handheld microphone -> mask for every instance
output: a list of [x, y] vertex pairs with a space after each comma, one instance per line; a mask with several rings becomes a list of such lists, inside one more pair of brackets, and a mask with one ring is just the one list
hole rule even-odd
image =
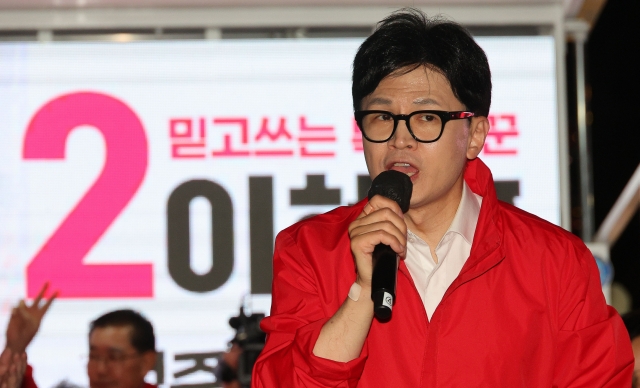
[[[398, 257], [396, 253], [390, 246], [380, 243], [374, 249], [372, 256], [372, 261], [373, 267], [371, 297], [374, 303], [374, 314], [381, 321], [388, 321], [391, 317], [392, 307], [395, 301], [398, 263]], [[376, 195], [381, 195], [397, 202], [404, 214], [408, 211], [412, 192], [412, 182], [408, 175], [394, 170], [388, 170], [379, 174], [373, 181], [368, 193], [369, 200]]]

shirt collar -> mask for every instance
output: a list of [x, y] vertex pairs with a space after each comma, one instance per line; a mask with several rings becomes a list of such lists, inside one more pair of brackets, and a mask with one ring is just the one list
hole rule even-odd
[[461, 235], [466, 240], [468, 244], [472, 244], [479, 216], [482, 198], [473, 192], [464, 181], [461, 199], [460, 203], [452, 222], [446, 234], [450, 232], [457, 233]]

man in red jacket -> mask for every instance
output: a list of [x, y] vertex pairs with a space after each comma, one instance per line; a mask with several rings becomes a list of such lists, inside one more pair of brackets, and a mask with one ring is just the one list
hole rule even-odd
[[[579, 239], [558, 227], [498, 200], [490, 170], [478, 158], [489, 129], [488, 115], [491, 97], [491, 77], [486, 55], [464, 28], [450, 21], [430, 20], [419, 11], [410, 9], [394, 13], [380, 23], [377, 30], [360, 46], [354, 61], [352, 93], [356, 120], [363, 134], [365, 159], [372, 179], [387, 169], [406, 173], [414, 183], [409, 211], [404, 215], [396, 203], [380, 196], [299, 222], [281, 232], [275, 242], [272, 314], [260, 324], [268, 335], [265, 348], [253, 369], [253, 387], [618, 387], [630, 386], [633, 363], [630, 343], [619, 315], [605, 303], [594, 258]], [[401, 258], [391, 321], [384, 323], [374, 319], [371, 297], [372, 252], [378, 243], [389, 245]]]

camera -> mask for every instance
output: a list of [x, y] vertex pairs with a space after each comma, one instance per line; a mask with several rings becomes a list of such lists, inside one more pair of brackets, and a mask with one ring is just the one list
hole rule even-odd
[[259, 327], [260, 322], [266, 315], [258, 313], [245, 315], [244, 307], [240, 307], [240, 311], [239, 315], [229, 319], [229, 324], [236, 332], [234, 338], [230, 341], [231, 349], [226, 353], [227, 357], [223, 357], [218, 360], [218, 365], [214, 372], [217, 380], [226, 383], [231, 383], [237, 381], [241, 388], [249, 388], [251, 384], [251, 377], [253, 366], [265, 345], [266, 335]]

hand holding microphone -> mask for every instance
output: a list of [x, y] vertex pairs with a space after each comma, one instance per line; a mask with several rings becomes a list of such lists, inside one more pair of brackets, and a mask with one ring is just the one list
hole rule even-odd
[[[361, 288], [353, 286], [341, 306], [323, 326], [313, 349], [313, 354], [319, 357], [342, 362], [348, 362], [358, 357], [367, 338], [372, 322], [374, 311], [379, 320], [389, 319], [391, 309], [382, 302], [385, 296], [385, 292], [395, 298], [395, 284], [397, 268], [397, 257], [406, 255], [407, 228], [401, 207], [395, 200], [398, 193], [403, 193], [402, 198], [408, 194], [405, 200], [400, 201], [405, 211], [408, 207], [411, 190], [411, 181], [407, 175], [394, 171], [386, 171], [374, 179], [370, 193], [370, 199], [359, 216], [349, 224], [350, 247], [355, 262], [357, 274], [356, 282]], [[386, 190], [388, 179], [402, 182], [399, 189]], [[370, 298], [372, 294], [376, 296], [382, 290], [382, 301], [376, 305]], [[374, 254], [377, 249], [387, 253], [382, 255]], [[393, 307], [393, 299], [386, 303]], [[399, 178], [387, 178], [388, 175], [394, 175]], [[378, 281], [380, 275], [384, 278], [382, 282]], [[376, 289], [372, 288], [372, 284], [376, 284]], [[389, 279], [392, 283], [386, 284]]]
[[[396, 291], [398, 260], [398, 256], [394, 250], [389, 246], [383, 243], [379, 243], [374, 249], [372, 256], [373, 267], [371, 297], [374, 303], [374, 313], [377, 318], [382, 321], [389, 320], [396, 295]], [[379, 174], [374, 180], [368, 194], [369, 200], [376, 195], [381, 195], [397, 202], [404, 214], [409, 208], [412, 191], [412, 183], [410, 179], [406, 174], [392, 170], [388, 170]]]
[[371, 286], [371, 296], [374, 302], [374, 313], [379, 320], [384, 321], [390, 319], [392, 307], [394, 303], [398, 260], [398, 255], [406, 255], [406, 235], [407, 229], [402, 214], [408, 210], [412, 189], [411, 179], [405, 174], [392, 170], [381, 172], [374, 180], [368, 195], [370, 200], [359, 218], [350, 225], [351, 248], [355, 258], [358, 274], [358, 283], [364, 287]]

